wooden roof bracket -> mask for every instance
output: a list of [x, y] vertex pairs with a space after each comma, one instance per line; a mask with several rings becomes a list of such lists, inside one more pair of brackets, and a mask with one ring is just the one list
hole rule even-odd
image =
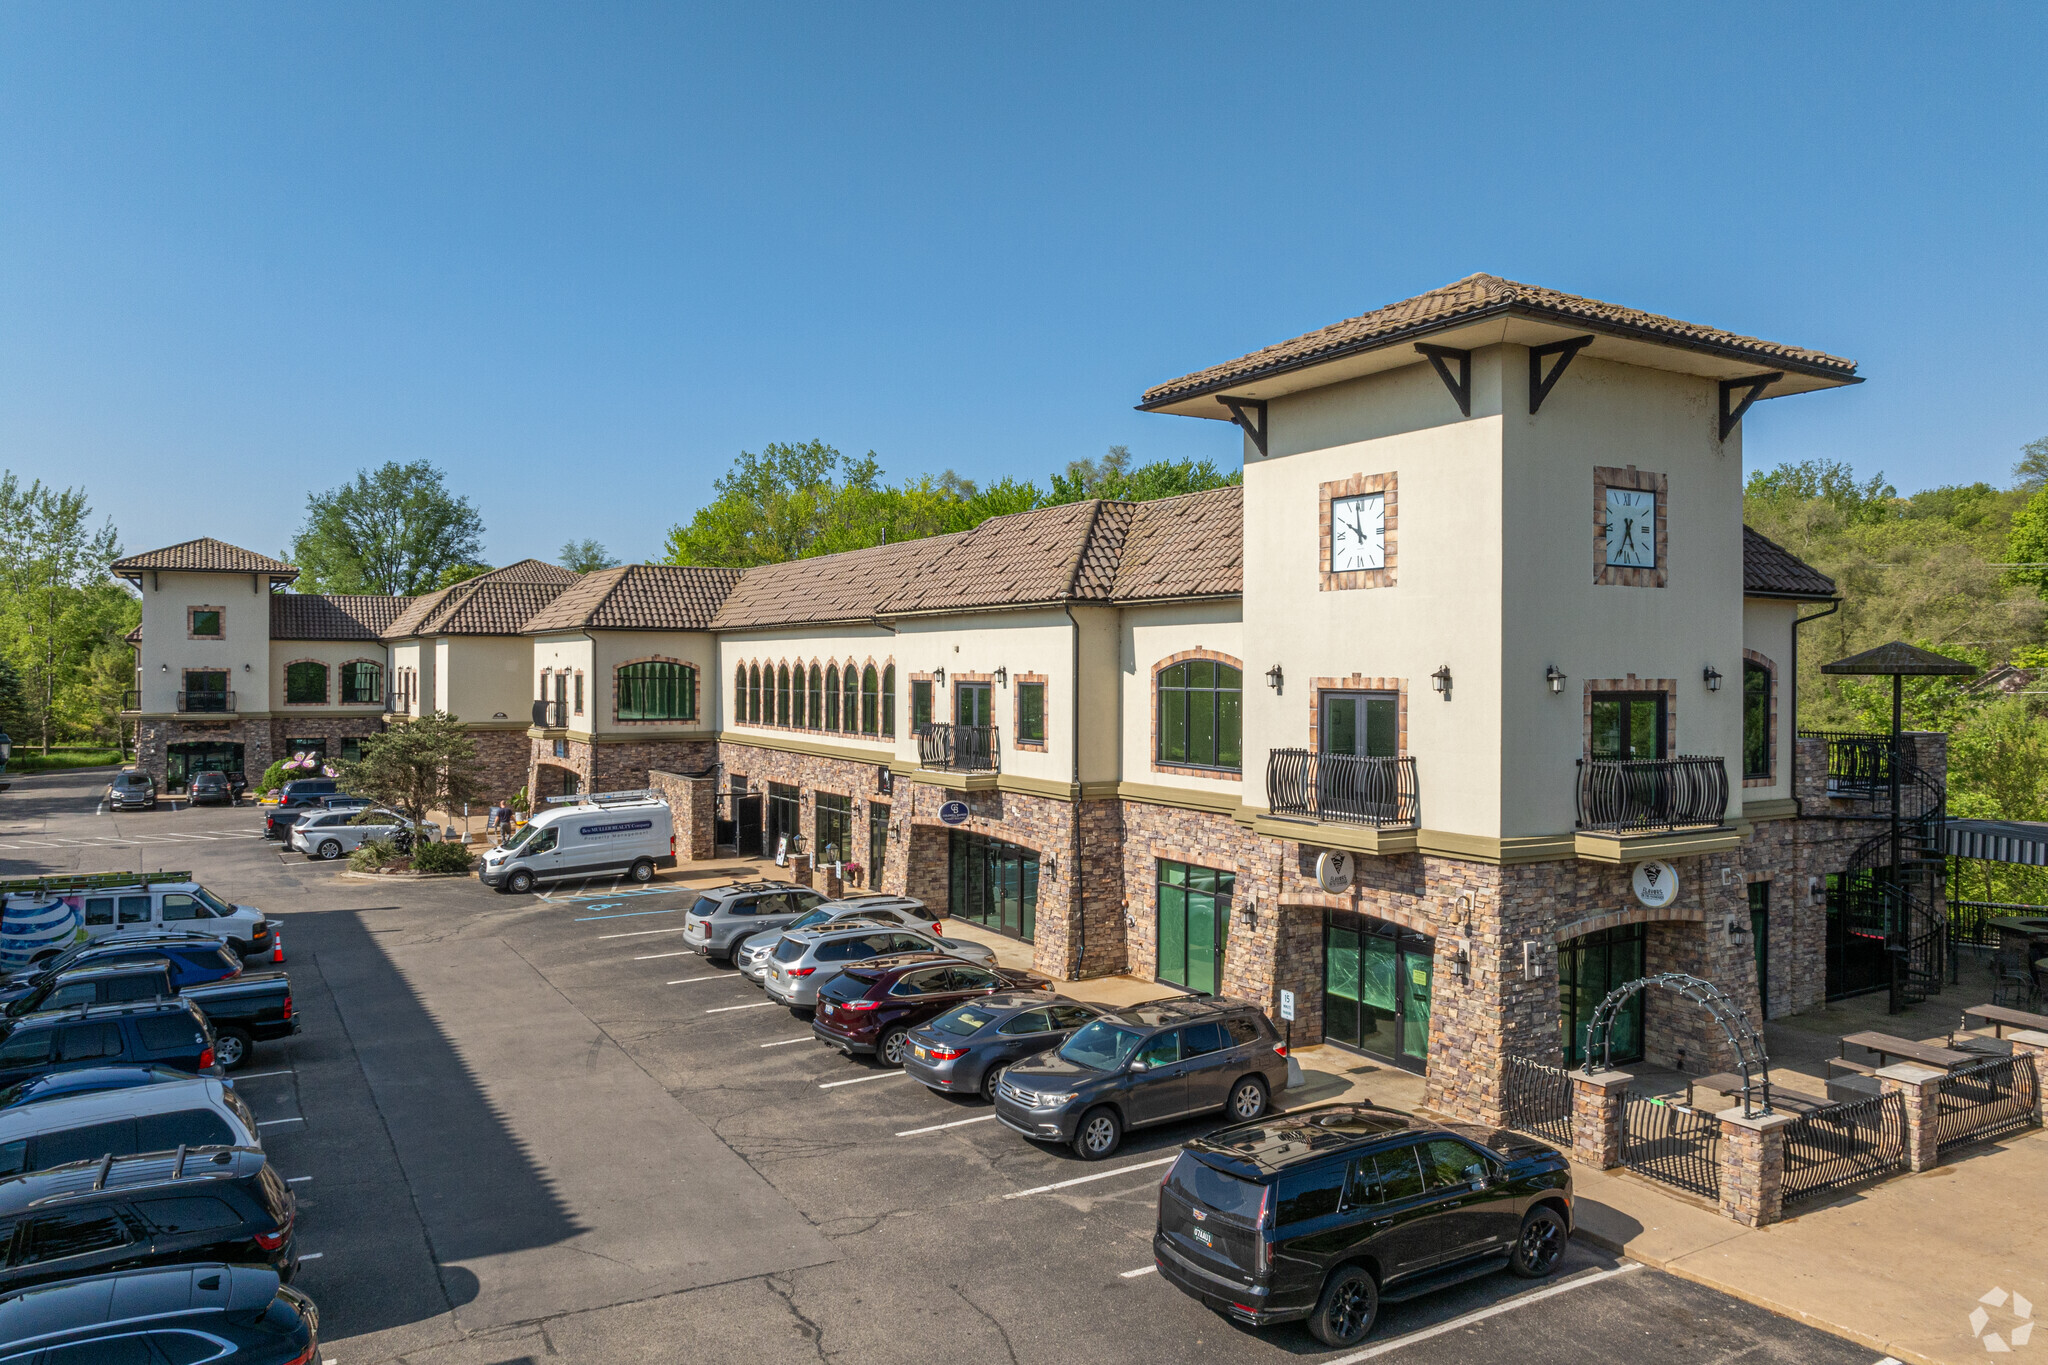
[[[1784, 377], [1783, 372], [1771, 372], [1737, 379], [1721, 380], [1719, 386], [1719, 439], [1725, 441], [1750, 407], [1762, 394], [1765, 388]], [[1729, 398], [1737, 389], [1746, 391], [1731, 411]]]
[[[1595, 337], [1589, 334], [1529, 348], [1529, 413], [1534, 416], [1579, 351], [1593, 342]], [[1558, 359], [1545, 376], [1543, 369], [1543, 361], [1555, 355]]]
[[1268, 406], [1265, 400], [1220, 395], [1217, 400], [1230, 411], [1233, 423], [1243, 429], [1251, 438], [1261, 457], [1268, 457]]
[[[1463, 416], [1471, 416], [1471, 350], [1437, 346], [1419, 342], [1414, 344], [1417, 351], [1427, 358], [1457, 403]], [[1459, 365], [1458, 376], [1454, 379], [1446, 362], [1454, 359]]]

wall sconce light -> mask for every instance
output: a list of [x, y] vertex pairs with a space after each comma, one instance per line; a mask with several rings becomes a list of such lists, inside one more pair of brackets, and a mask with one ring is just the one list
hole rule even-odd
[[1244, 927], [1252, 927], [1256, 922], [1256, 899], [1248, 896], [1238, 907], [1240, 922]]
[[1737, 918], [1729, 917], [1726, 927], [1728, 936], [1731, 941], [1740, 941], [1744, 933], [1744, 929]]
[[942, 667], [934, 667], [933, 674], [935, 680], [941, 685], [945, 684], [946, 670]]
[[499, 719], [497, 720], [507, 719], [507, 714], [503, 712], [495, 712], [492, 719]]
[[1058, 859], [1056, 854], [1048, 853], [1041, 860], [1042, 875], [1048, 879], [1056, 880], [1058, 876]]
[[1710, 664], [1703, 668], [1702, 678], [1708, 690], [1716, 692], [1720, 690], [1722, 679], [1722, 674]]
[[251, 664], [245, 662], [242, 669], [246, 672], [253, 672]]
[[1007, 686], [1007, 669], [1003, 666], [999, 666], [994, 670], [994, 675], [997, 681], [1000, 686]]
[[1269, 686], [1277, 693], [1282, 692], [1284, 677], [1282, 666], [1276, 663], [1265, 674]]
[[1470, 972], [1470, 957], [1465, 947], [1461, 945], [1457, 949], [1451, 963], [1454, 978], [1461, 981], [1469, 980]]
[[1444, 664], [1431, 675], [1434, 689], [1448, 698], [1451, 690], [1452, 682], [1452, 676], [1448, 664]]
[[1555, 694], [1561, 694], [1567, 675], [1553, 665], [1546, 665], [1545, 679], [1551, 692]]
[[160, 663], [160, 671], [168, 673], [168, 664], [167, 663]]

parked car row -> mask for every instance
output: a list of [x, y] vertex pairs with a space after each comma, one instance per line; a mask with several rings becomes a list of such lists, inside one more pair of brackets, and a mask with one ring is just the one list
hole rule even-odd
[[[110, 780], [104, 799], [111, 810], [154, 809], [159, 801], [154, 775], [142, 768], [124, 768]], [[247, 779], [243, 773], [207, 770], [191, 774], [187, 781], [186, 794], [190, 804], [236, 804], [247, 791]]]

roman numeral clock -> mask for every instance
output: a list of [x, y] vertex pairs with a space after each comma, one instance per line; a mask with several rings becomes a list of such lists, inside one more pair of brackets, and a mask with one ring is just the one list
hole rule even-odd
[[1387, 472], [1359, 475], [1319, 485], [1319, 576], [1321, 591], [1394, 587], [1398, 545], [1397, 474]]
[[1628, 467], [1594, 469], [1594, 581], [1600, 585], [1664, 588], [1668, 582], [1668, 483], [1665, 474]]
[[1339, 573], [1385, 568], [1385, 494], [1374, 493], [1332, 498], [1329, 528], [1330, 560], [1327, 571]]
[[1634, 489], [1608, 488], [1606, 492], [1606, 562], [1611, 567], [1634, 568], [1656, 568], [1656, 494]]

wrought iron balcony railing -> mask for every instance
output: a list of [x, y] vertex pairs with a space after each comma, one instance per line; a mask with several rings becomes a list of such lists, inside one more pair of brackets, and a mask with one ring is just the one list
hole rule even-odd
[[139, 712], [141, 708], [141, 689], [125, 689], [120, 709], [124, 712]]
[[1578, 760], [1577, 823], [1579, 829], [1622, 833], [1720, 826], [1724, 823], [1730, 789], [1724, 759], [1710, 756], [1681, 756], [1672, 760]]
[[1800, 730], [1799, 737], [1826, 741], [1828, 755], [1827, 790], [1828, 796], [1849, 799], [1872, 799], [1889, 794], [1891, 759], [1890, 737], [1884, 734], [1817, 730]]
[[1415, 826], [1419, 820], [1419, 792], [1414, 756], [1368, 757], [1319, 753], [1297, 748], [1270, 750], [1267, 776], [1268, 806], [1275, 814], [1304, 814], [1319, 820], [1398, 828]]
[[201, 714], [206, 713], [232, 713], [236, 711], [236, 694], [232, 691], [179, 691], [177, 695], [176, 708], [179, 713]]
[[917, 734], [920, 766], [930, 769], [959, 772], [995, 772], [1000, 770], [999, 727], [937, 723], [922, 727]]
[[532, 724], [537, 727], [549, 729], [566, 728], [567, 722], [566, 716], [567, 708], [565, 703], [560, 701], [536, 700], [532, 705]]

